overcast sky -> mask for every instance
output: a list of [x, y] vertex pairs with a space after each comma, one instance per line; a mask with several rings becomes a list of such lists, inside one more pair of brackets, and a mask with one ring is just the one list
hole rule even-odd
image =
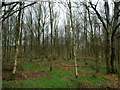
[[[64, 21], [66, 17], [66, 13], [67, 11], [65, 7], [63, 6], [65, 5], [59, 4], [56, 3], [54, 7], [55, 12], [56, 11], [60, 11], [59, 20], [59, 25], [58, 25], [60, 28], [65, 26], [62, 25], [64, 25]], [[8, 2], [19, 1], [50, 1], [48, 0], [4, 0]], [[98, 0], [71, 0], [72, 2], [76, 2], [85, 1], [83, 2], [88, 1], [92, 1], [92, 3], [97, 3]], [[98, 10], [103, 7], [104, 4], [104, 0], [99, 0], [99, 2], [97, 8]], [[110, 14], [113, 14], [113, 8], [110, 7], [113, 7], [112, 4], [113, 6], [112, 1], [113, 0], [105, 0], [105, 1], [109, 1], [110, 9]], [[69, 0], [49, 0], [51, 1], [58, 2], [62, 2], [60, 1], [65, 2]], [[73, 6], [73, 3], [72, 4]]]

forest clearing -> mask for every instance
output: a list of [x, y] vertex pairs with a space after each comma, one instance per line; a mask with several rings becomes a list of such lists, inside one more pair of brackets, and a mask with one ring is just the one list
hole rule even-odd
[[65, 0], [67, 1], [62, 0], [58, 1], [59, 0], [35, 1], [8, 1], [4, 0], [1, 2], [2, 6], [0, 6], [1, 12], [0, 22], [2, 25], [0, 33], [1, 38], [0, 39], [1, 44], [0, 45], [0, 56], [2, 56], [1, 62], [2, 70], [2, 89], [9, 88], [74, 88], [78, 89], [91, 88], [120, 89], [120, 1], [118, 0], [85, 0]]

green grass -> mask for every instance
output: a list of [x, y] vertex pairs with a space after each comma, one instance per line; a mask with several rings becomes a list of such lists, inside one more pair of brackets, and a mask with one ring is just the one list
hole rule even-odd
[[68, 71], [61, 68], [56, 68], [54, 66], [52, 71], [48, 71], [48, 73], [59, 76], [62, 76], [71, 75], [73, 72]]
[[100, 76], [94, 75], [91, 75], [84, 77], [84, 80], [81, 76], [80, 78], [82, 78], [81, 81], [85, 83], [89, 84], [93, 86], [103, 85], [107, 83], [109, 81], [105, 78]]
[[36, 69], [41, 71], [42, 72], [46, 72], [51, 74], [58, 75], [59, 76], [60, 74], [60, 76], [72, 74], [72, 72], [65, 70], [62, 68], [58, 68], [53, 66], [53, 67], [52, 71], [49, 70], [50, 66], [46, 65], [42, 66], [38, 65], [36, 65], [36, 62], [31, 62], [33, 63], [29, 62], [26, 62], [23, 66], [24, 69], [30, 69], [28, 70], [32, 69], [30, 70], [36, 70]]
[[[27, 80], [11, 81], [9, 82], [4, 80], [3, 83], [3, 88], [9, 87], [14, 88], [76, 88], [79, 84], [80, 82], [88, 84], [96, 87], [100, 87], [105, 84], [107, 84], [108, 81], [109, 80], [104, 77], [92, 74], [87, 74], [90, 72], [95, 72], [95, 69], [94, 69], [90, 67], [83, 67], [83, 68], [78, 70], [80, 75], [80, 76], [77, 77], [79, 78], [75, 78], [74, 73], [75, 73], [74, 69], [73, 71], [69, 71], [62, 68], [59, 68], [55, 66], [54, 65], [52, 71], [49, 70], [49, 62], [46, 61], [43, 66], [39, 65], [38, 62], [35, 61], [31, 62], [27, 62], [27, 61], [22, 65], [24, 69], [33, 70], [40, 70], [42, 72], [48, 73], [52, 75], [49, 77], [44, 77], [36, 78], [31, 80]], [[79, 65], [85, 65], [83, 61], [79, 61], [81, 62], [78, 62]]]
[[36, 64], [36, 62], [31, 62], [33, 63], [29, 62], [27, 62], [23, 64], [23, 68], [25, 69], [32, 70], [41, 70], [39, 71], [43, 72], [47, 70], [48, 72], [49, 66], [46, 65], [42, 66]]
[[[85, 62], [84, 61], [78, 61], [78, 65], [87, 66], [86, 71], [89, 71], [90, 70], [90, 71], [95, 71], [95, 66], [96, 64], [94, 60], [85, 61], [87, 62], [87, 65], [85, 65]], [[105, 73], [106, 72], [106, 64], [105, 61], [100, 61], [100, 63], [99, 63], [99, 70], [100, 72]], [[89, 66], [92, 66], [92, 67]], [[92, 67], [94, 67], [92, 68]], [[91, 69], [90, 68], [91, 68]], [[94, 68], [94, 69], [93, 69]], [[88, 69], [88, 70], [87, 70]]]
[[77, 61], [78, 65], [85, 65], [85, 62], [83, 61], [78, 61], [78, 63]]
[[[75, 87], [73, 88], [77, 87], [77, 86], [76, 82], [74, 82], [67, 78], [56, 76], [51, 76], [53, 77], [45, 78], [37, 78], [32, 80], [28, 80], [16, 81], [17, 82], [14, 81], [10, 82], [10, 87], [8, 88], [27, 88], [25, 87], [30, 88], [66, 88]], [[4, 88], [9, 85], [6, 84], [9, 82], [4, 81], [3, 84], [3, 88]]]
[[95, 72], [95, 69], [89, 67], [85, 67], [84, 70], [86, 72]]
[[[27, 88], [25, 87], [30, 88], [46, 88], [44, 87], [49, 88], [76, 88], [78, 84], [79, 83], [81, 82], [89, 84], [93, 86], [103, 85], [107, 83], [107, 79], [103, 77], [98, 76], [94, 76], [90, 75], [92, 76], [79, 76], [77, 80], [75, 77], [68, 76], [70, 77], [55, 76], [48, 77], [44, 78], [37, 78], [32, 80], [28, 80], [16, 81], [16, 82], [14, 81], [10, 82], [10, 87], [8, 88]], [[7, 83], [9, 82], [4, 81], [3, 84], [3, 88], [4, 88], [9, 85]]]

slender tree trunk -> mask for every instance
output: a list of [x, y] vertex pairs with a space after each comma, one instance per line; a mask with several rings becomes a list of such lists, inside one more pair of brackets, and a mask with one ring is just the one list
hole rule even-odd
[[30, 40], [30, 56], [31, 54], [30, 58], [30, 62], [32, 62], [33, 54], [33, 33], [31, 28], [31, 33], [30, 38], [31, 42]]
[[20, 32], [21, 30], [20, 35], [20, 45], [19, 50], [20, 54], [19, 52], [20, 56], [22, 56], [23, 50], [22, 46], [22, 42], [23, 38], [22, 39], [23, 33], [23, 24], [24, 26], [23, 22], [24, 10], [24, 8], [21, 13], [21, 28]]
[[[3, 32], [2, 30], [3, 36], [2, 34], [3, 38], [4, 42], [3, 40], [2, 43], [3, 49], [2, 47], [3, 51], [2, 49], [3, 53], [3, 57], [1, 57], [5, 59], [2, 61], [7, 61], [6, 53], [7, 43], [7, 33], [6, 29], [5, 22], [2, 22], [2, 28]], [[3, 14], [4, 13], [6, 12], [6, 6], [5, 6]], [[4, 19], [4, 16], [3, 17]]]
[[43, 23], [42, 34], [43, 32], [42, 43], [42, 58], [44, 58], [44, 25]]
[[51, 3], [49, 1], [49, 5], [50, 15], [50, 21], [51, 33], [51, 56], [52, 58], [52, 54], [53, 52], [52, 47], [53, 35], [53, 21], [52, 14], [52, 10]]
[[15, 47], [15, 53], [14, 64], [13, 71], [13, 75], [15, 75], [17, 70], [17, 62], [18, 52], [18, 48], [20, 36], [20, 23], [21, 13], [21, 9], [22, 3], [20, 2], [19, 10], [17, 23], [16, 28], [16, 34]]
[[[99, 57], [98, 59], [99, 55], [99, 45], [97, 44], [96, 35], [96, 28], [97, 28], [96, 24], [96, 20], [95, 19], [94, 26], [94, 38], [92, 42], [92, 43], [94, 47], [93, 49], [92, 47], [95, 58], [96, 66], [96, 72], [99, 72]], [[96, 50], [96, 48], [97, 48], [97, 49]]]
[[[51, 55], [50, 53], [51, 60], [53, 56], [53, 47], [52, 49], [53, 43], [53, 15], [52, 17], [53, 13], [52, 9], [53, 9], [51, 5], [51, 2], [49, 2], [49, 6], [50, 14], [50, 22], [51, 34], [51, 42], [50, 40], [51, 44]], [[50, 67], [50, 71], [52, 71], [52, 60], [51, 61], [50, 59], [51, 66]]]
[[[38, 20], [38, 25], [37, 29], [38, 33], [38, 41], [36, 42], [38, 42], [37, 46], [39, 47], [36, 48], [40, 48], [40, 16]], [[40, 52], [38, 49], [38, 52], [37, 57], [40, 58], [40, 54], [39, 56]]]
[[88, 42], [87, 35], [87, 11], [85, 6], [84, 8], [85, 12], [84, 13], [84, 38], [85, 42], [84, 49], [84, 55], [85, 53], [84, 57], [84, 61], [87, 66], [87, 58], [88, 52], [87, 54], [88, 50], [87, 52], [88, 47], [87, 42]]
[[26, 47], [27, 43], [25, 42], [27, 42], [26, 35], [27, 32], [25, 30], [24, 39], [24, 45], [23, 49], [24, 47], [23, 53], [24, 51], [24, 56], [26, 56]]
[[72, 43], [73, 47], [73, 55], [75, 63], [75, 76], [77, 79], [78, 75], [77, 63], [76, 54], [76, 36], [73, 24], [72, 15], [72, 14], [71, 1], [69, 0], [69, 4], [68, 4], [70, 12], [70, 16], [71, 24], [73, 35], [73, 39]]

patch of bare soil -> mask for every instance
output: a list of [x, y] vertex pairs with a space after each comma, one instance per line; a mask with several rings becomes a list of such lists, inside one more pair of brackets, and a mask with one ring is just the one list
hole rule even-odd
[[120, 88], [120, 81], [118, 80], [118, 76], [116, 75], [111, 75], [109, 79], [110, 81], [109, 87], [114, 88]]
[[5, 69], [2, 69], [2, 80], [4, 80], [8, 79], [8, 77], [12, 74], [12, 70], [7, 68], [3, 68]]
[[[75, 69], [75, 65], [70, 65], [63, 63], [59, 63], [61, 64], [56, 64], [55, 66], [60, 68], [64, 68], [66, 70], [70, 70], [70, 71]], [[78, 67], [82, 67], [78, 65], [77, 67], [80, 68]]]
[[[38, 70], [25, 70], [23, 71], [18, 71], [16, 75], [15, 80], [28, 80], [37, 78], [42, 77], [47, 77], [51, 76], [51, 75], [47, 73], [41, 72]], [[12, 71], [10, 70], [3, 69], [2, 74], [2, 79], [5, 80], [9, 80], [10, 76], [12, 73]]]
[[79, 86], [77, 87], [78, 89], [81, 88], [97, 88], [95, 87], [94, 87], [88, 84], [80, 82]]
[[22, 71], [19, 71], [17, 75], [18, 75], [18, 79], [17, 77], [16, 80], [21, 80], [21, 77], [27, 80], [33, 79], [41, 77], [47, 77], [51, 76], [51, 75], [47, 73], [41, 72], [38, 70], [26, 70]]
[[[105, 87], [115, 88], [120, 88], [120, 81], [118, 80], [118, 76], [116, 75], [108, 75], [104, 73], [96, 73], [96, 75], [102, 76], [108, 79], [109, 80], [107, 86]], [[104, 87], [106, 86], [102, 86]]]

